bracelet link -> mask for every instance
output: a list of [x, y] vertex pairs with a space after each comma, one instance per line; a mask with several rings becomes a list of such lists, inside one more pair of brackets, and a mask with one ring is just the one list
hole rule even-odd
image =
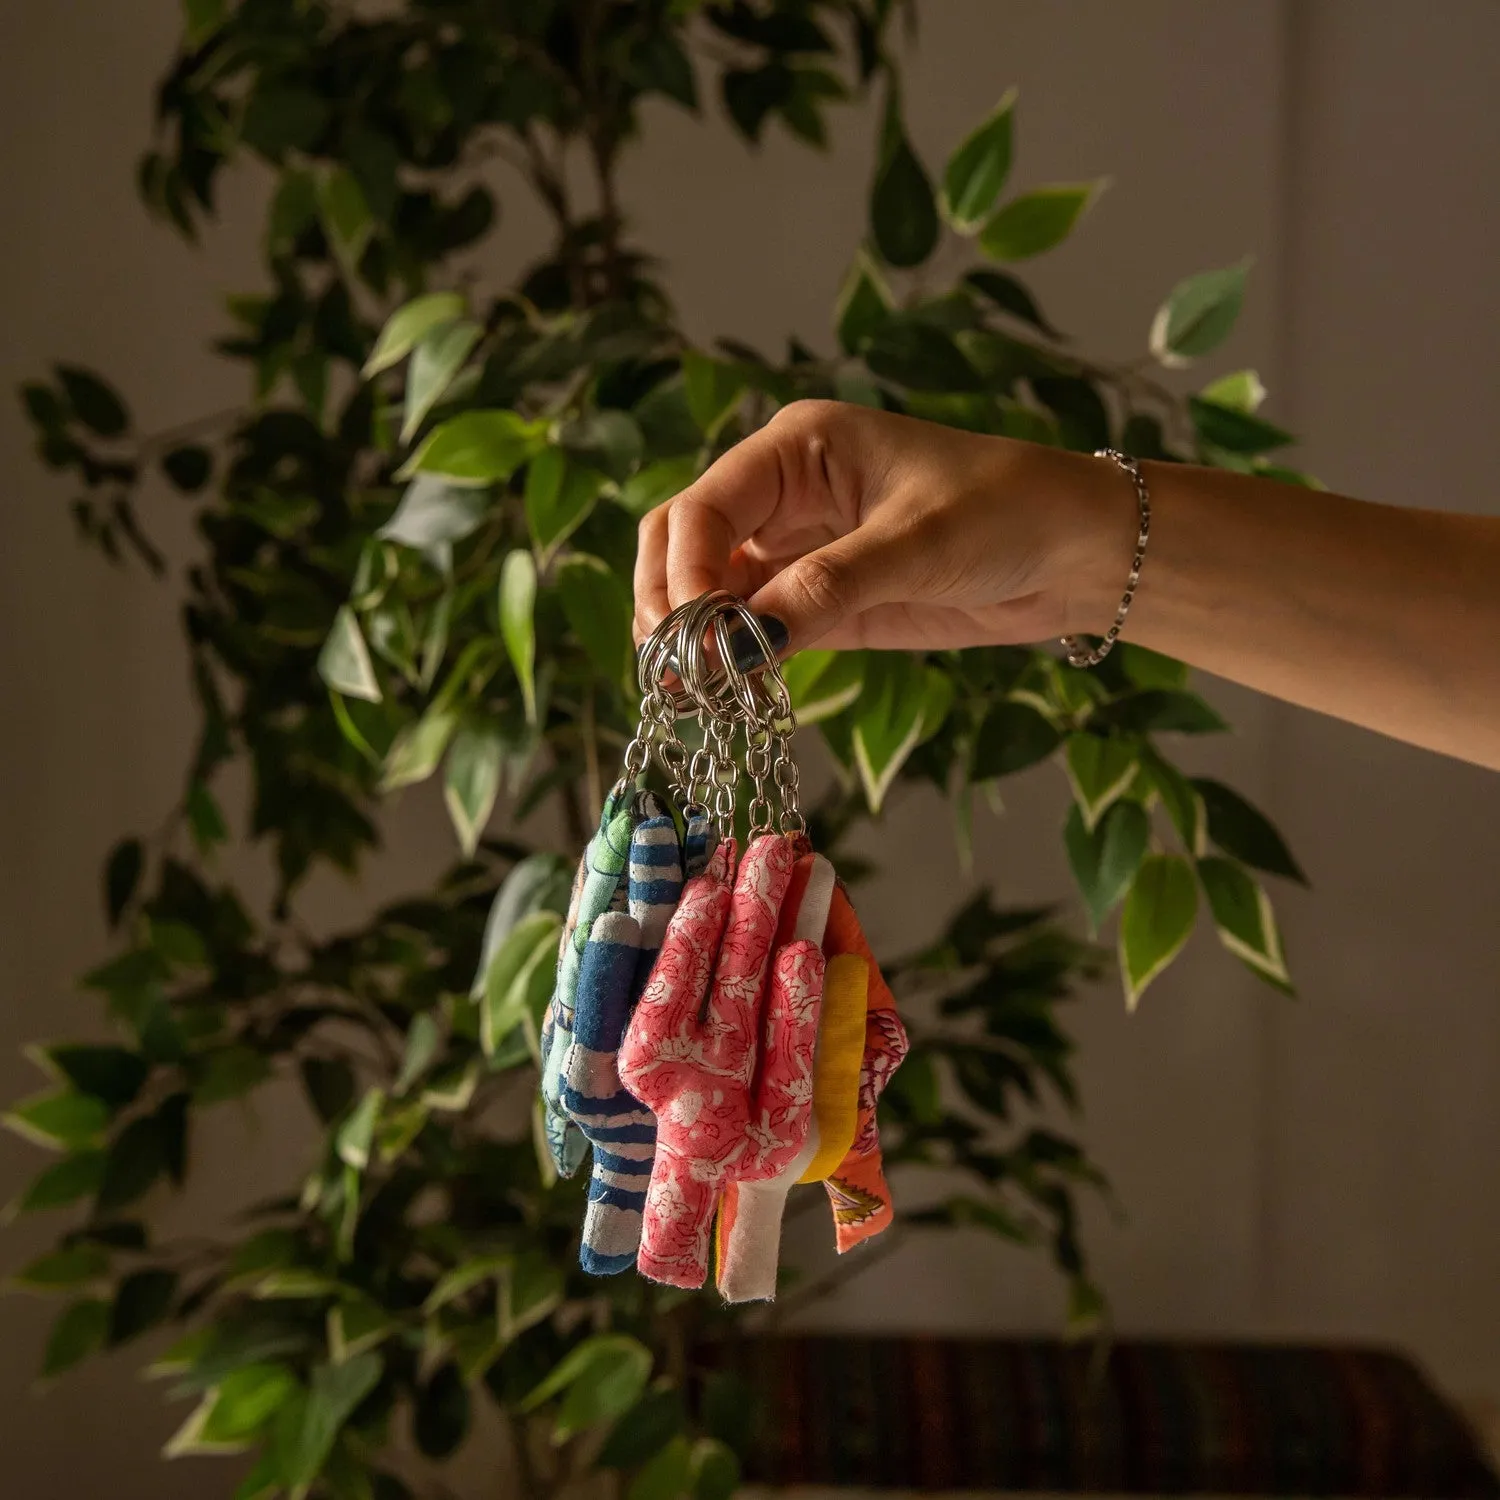
[[1139, 510], [1139, 529], [1127, 584], [1113, 622], [1098, 645], [1090, 649], [1078, 636], [1068, 635], [1060, 638], [1068, 663], [1075, 668], [1086, 669], [1098, 665], [1108, 654], [1119, 637], [1139, 583], [1149, 538], [1151, 511], [1149, 491], [1137, 460], [1115, 448], [1103, 448], [1093, 456], [1110, 460], [1131, 480], [1137, 498]]

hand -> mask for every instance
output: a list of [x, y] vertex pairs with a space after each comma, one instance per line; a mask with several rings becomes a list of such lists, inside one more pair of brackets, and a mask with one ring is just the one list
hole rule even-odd
[[833, 402], [805, 401], [785, 407], [772, 422], [728, 452], [688, 489], [642, 519], [635, 577], [636, 633], [643, 640], [670, 609], [710, 589], [723, 588], [747, 598], [754, 612], [786, 628], [768, 627], [778, 648], [936, 649], [1028, 641], [1106, 628], [1118, 599], [1135, 532], [1135, 499], [1114, 468], [1084, 455], [952, 429], [876, 410]]

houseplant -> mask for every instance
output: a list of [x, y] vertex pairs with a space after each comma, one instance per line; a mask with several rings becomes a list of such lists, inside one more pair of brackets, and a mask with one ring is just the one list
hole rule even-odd
[[[23, 391], [45, 464], [76, 482], [79, 531], [109, 554], [164, 568], [138, 504], [164, 481], [196, 505], [203, 552], [186, 577], [185, 633], [202, 730], [178, 806], [157, 834], [117, 845], [104, 877], [119, 953], [91, 975], [117, 1039], [37, 1048], [50, 1085], [6, 1118], [58, 1156], [21, 1196], [16, 1211], [66, 1210], [73, 1225], [17, 1281], [63, 1295], [44, 1374], [171, 1323], [186, 1331], [152, 1367], [195, 1400], [169, 1452], [251, 1451], [241, 1494], [401, 1495], [431, 1490], [434, 1464], [465, 1441], [474, 1401], [492, 1402], [508, 1427], [518, 1483], [539, 1495], [592, 1465], [620, 1472], [639, 1499], [733, 1488], [742, 1394], [687, 1379], [712, 1301], [664, 1298], [631, 1278], [589, 1284], [573, 1268], [581, 1186], [551, 1181], [523, 1107], [534, 1087], [534, 977], [545, 972], [571, 859], [518, 841], [533, 810], [554, 803], [578, 845], [631, 726], [628, 566], [636, 519], [788, 400], [830, 395], [1014, 436], [1264, 470], [1288, 437], [1256, 415], [1260, 383], [1243, 372], [1183, 402], [1144, 371], [1086, 361], [1057, 334], [1009, 267], [1060, 242], [1096, 191], [1072, 184], [1006, 197], [1015, 101], [1006, 98], [931, 181], [901, 123], [895, 6], [862, 0], [767, 4], [410, 0], [360, 13], [306, 0], [187, 0], [183, 46], [161, 86], [156, 140], [140, 169], [146, 203], [188, 237], [210, 212], [221, 172], [256, 159], [275, 176], [265, 229], [266, 288], [231, 300], [222, 356], [245, 363], [253, 392], [244, 409], [160, 436], [135, 434], [122, 399], [94, 373], [65, 365]], [[1155, 737], [1223, 728], [1178, 664], [1124, 646], [1095, 674], [1063, 672], [1048, 653], [1015, 649], [921, 656], [804, 653], [787, 672], [839, 773], [814, 811], [818, 845], [835, 853], [852, 825], [911, 783], [940, 788], [965, 839], [975, 791], [1052, 756], [1072, 788], [1064, 840], [1093, 925], [1122, 903], [1120, 965], [1131, 1004], [1182, 945], [1202, 905], [1232, 951], [1275, 985], [1288, 983], [1269, 905], [1252, 871], [1299, 874], [1271, 825], [1226, 786], [1184, 778]], [[1035, 1121], [1044, 1091], [1076, 1103], [1059, 1003], [1101, 957], [1042, 912], [1001, 911], [981, 892], [924, 951], [887, 965], [910, 1004], [915, 1050], [886, 1096], [887, 1159], [908, 1169], [912, 1225], [975, 1224], [1051, 1253], [1083, 1326], [1101, 1309], [1078, 1242], [1074, 1192], [1103, 1182], [1074, 1142]], [[871, 100], [880, 134], [867, 239], [840, 298], [828, 351], [690, 347], [619, 205], [616, 169], [653, 94], [691, 110], [715, 95], [745, 138], [784, 128], [814, 146], [845, 99]], [[147, 1194], [184, 1176], [199, 1112], [297, 1076], [323, 1132], [307, 1178], [248, 1214], [239, 1238], [209, 1245], [152, 1237]], [[462, 858], [446, 878], [343, 933], [309, 933], [297, 915], [306, 877], [324, 864], [352, 872], [377, 842], [381, 793], [440, 774]], [[493, 230], [489, 154], [505, 156], [556, 221], [554, 249], [504, 296], [459, 289], [455, 261]], [[1169, 365], [1209, 352], [1233, 326], [1246, 270], [1236, 267], [1184, 281], [1164, 304], [1150, 346]], [[278, 889], [260, 911], [215, 873], [214, 853], [233, 836], [273, 853]], [[974, 267], [939, 291], [920, 275], [944, 235]], [[231, 762], [248, 769], [252, 791], [243, 819], [221, 799]], [[971, 1186], [921, 1198], [922, 1166], [954, 1168]], [[507, 835], [486, 832], [503, 795]]]

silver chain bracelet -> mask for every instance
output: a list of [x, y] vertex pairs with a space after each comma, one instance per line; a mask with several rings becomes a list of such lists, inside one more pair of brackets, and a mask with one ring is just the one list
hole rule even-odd
[[1125, 590], [1113, 622], [1097, 647], [1088, 649], [1078, 636], [1070, 635], [1060, 638], [1070, 666], [1083, 669], [1098, 665], [1108, 654], [1119, 637], [1138, 586], [1149, 536], [1151, 513], [1149, 492], [1137, 460], [1118, 450], [1107, 448], [1096, 451], [1094, 457], [1109, 459], [1131, 479], [1139, 505], [1139, 529], [1133, 558]]

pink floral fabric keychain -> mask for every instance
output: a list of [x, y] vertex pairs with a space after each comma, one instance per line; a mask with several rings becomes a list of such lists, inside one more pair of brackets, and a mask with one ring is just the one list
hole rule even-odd
[[[764, 834], [750, 841], [731, 890], [728, 883], [734, 843], [727, 839], [702, 877], [688, 883], [620, 1049], [620, 1078], [627, 1089], [658, 1116], [657, 1150], [645, 1209], [638, 1270], [650, 1279], [682, 1288], [701, 1287], [707, 1275], [713, 1222], [721, 1191], [750, 1143], [752, 1091], [761, 1025], [761, 1007], [780, 910], [791, 878], [794, 848], [783, 834]], [[799, 977], [794, 967], [779, 975], [778, 1009], [788, 1008]]]

